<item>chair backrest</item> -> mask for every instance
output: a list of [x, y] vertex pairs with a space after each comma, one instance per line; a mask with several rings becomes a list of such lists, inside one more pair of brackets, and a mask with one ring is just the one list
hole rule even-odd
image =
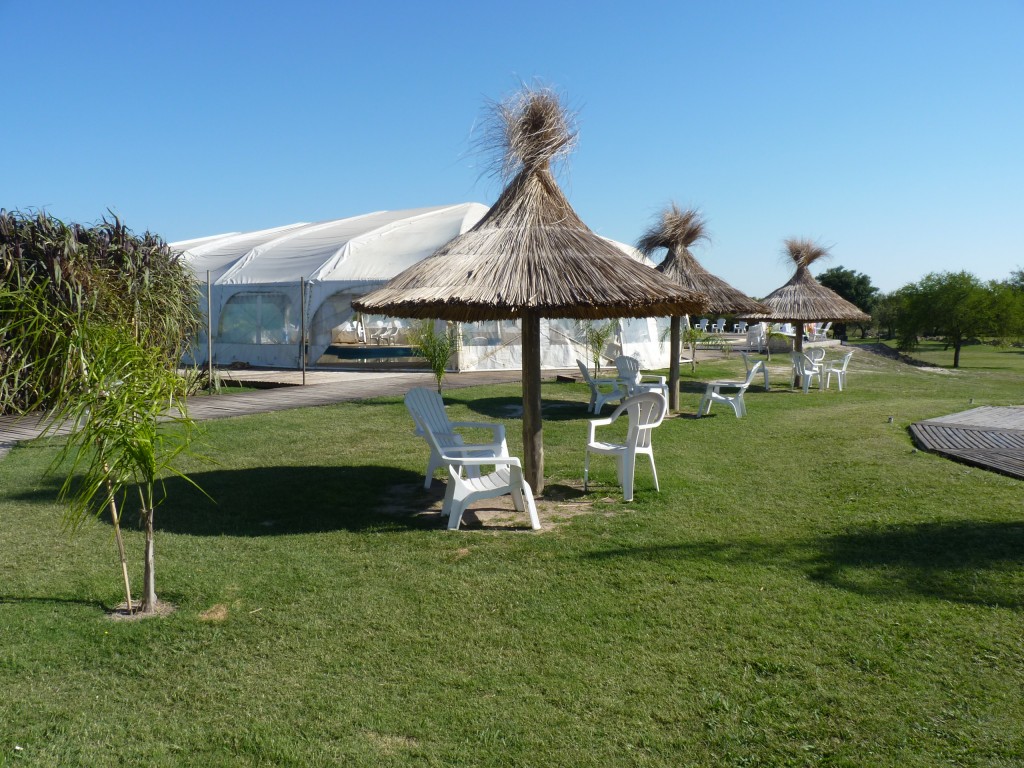
[[821, 363], [825, 356], [825, 350], [822, 348], [815, 348], [808, 350], [807, 354], [812, 363]]
[[614, 362], [620, 378], [638, 383], [640, 379], [640, 363], [636, 358], [628, 356], [620, 356], [615, 358]]
[[584, 381], [593, 389], [594, 384], [593, 380], [589, 373], [588, 369], [584, 362], [578, 359], [576, 361], [583, 377]]
[[[748, 366], [748, 371], [747, 376], [740, 391], [744, 391], [752, 382], [752, 381], [757, 374], [764, 366], [764, 361], [759, 360], [754, 362], [752, 366]], [[747, 363], [746, 357], [744, 354], [744, 362]]]
[[660, 392], [651, 391], [637, 394], [624, 400], [610, 416], [610, 421], [614, 421], [625, 412], [628, 416], [629, 425], [625, 442], [626, 447], [641, 448], [648, 448], [651, 443], [651, 431], [661, 424], [667, 412], [667, 402], [665, 398]]
[[852, 350], [844, 355], [839, 370], [845, 372], [850, 361], [853, 355]]
[[410, 390], [405, 397], [405, 404], [417, 427], [417, 433], [428, 434], [429, 438], [433, 438], [434, 434], [450, 434], [454, 431], [444, 407], [443, 399], [436, 391], [426, 388], [418, 387]]

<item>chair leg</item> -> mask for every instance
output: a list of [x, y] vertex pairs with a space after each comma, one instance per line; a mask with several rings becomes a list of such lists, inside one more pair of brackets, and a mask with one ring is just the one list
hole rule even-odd
[[589, 451], [585, 451], [584, 477], [583, 488], [585, 492], [588, 490], [589, 458]]
[[711, 403], [709, 398], [705, 395], [700, 402], [697, 413], [698, 417], [708, 415], [710, 412]]
[[448, 514], [448, 529], [453, 530], [458, 529], [460, 524], [463, 511], [463, 506], [461, 500], [457, 501], [455, 498], [456, 488], [458, 484], [457, 470], [450, 466], [448, 468], [449, 475], [442, 510]]
[[623, 489], [624, 501], [633, 501], [633, 492], [635, 469], [635, 455], [626, 454], [620, 458], [620, 483]]
[[536, 506], [531, 487], [524, 478], [522, 494], [525, 498], [526, 503], [529, 514], [532, 530], [540, 530], [541, 526]]
[[432, 483], [434, 473], [441, 463], [440, 461], [435, 459], [433, 452], [428, 462], [428, 465], [424, 485], [424, 489], [429, 490]]
[[660, 492], [660, 487], [656, 470], [654, 457], [653, 456], [653, 452], [648, 453], [649, 458], [656, 491]]

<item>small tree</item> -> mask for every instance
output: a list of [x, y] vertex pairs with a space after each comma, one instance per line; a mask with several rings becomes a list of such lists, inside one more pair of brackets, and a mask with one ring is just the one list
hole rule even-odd
[[697, 344], [705, 338], [706, 334], [696, 327], [692, 326], [688, 326], [682, 331], [681, 340], [689, 350], [690, 356], [691, 373], [696, 371], [696, 350]]
[[124, 579], [127, 607], [133, 609], [120, 523], [129, 488], [136, 487], [141, 521], [145, 530], [144, 585], [141, 613], [155, 613], [158, 600], [155, 589], [154, 518], [159, 478], [168, 472], [185, 477], [173, 467], [175, 458], [189, 449], [195, 423], [188, 417], [184, 399], [186, 383], [167, 362], [164, 351], [134, 327], [92, 323], [84, 313], [44, 305], [35, 294], [47, 291], [45, 283], [30, 289], [0, 288], [0, 333], [7, 338], [6, 353], [23, 360], [30, 349], [38, 351], [43, 338], [50, 345], [45, 354], [21, 370], [20, 386], [3, 391], [8, 402], [33, 391], [38, 403], [52, 402], [45, 422], [49, 431], [65, 424], [76, 425], [49, 470], [67, 472], [58, 497], [67, 504], [65, 523], [73, 532], [87, 516], [110, 511]]
[[600, 375], [601, 359], [604, 350], [608, 342], [614, 335], [618, 329], [618, 320], [612, 320], [599, 324], [588, 319], [577, 323], [578, 327], [583, 332], [588, 349], [593, 357], [595, 377]]
[[411, 341], [418, 354], [426, 359], [437, 381], [437, 390], [440, 395], [442, 389], [442, 382], [449, 362], [457, 347], [458, 338], [454, 329], [448, 328], [443, 332], [438, 332], [434, 320], [427, 319], [420, 322], [411, 332]]

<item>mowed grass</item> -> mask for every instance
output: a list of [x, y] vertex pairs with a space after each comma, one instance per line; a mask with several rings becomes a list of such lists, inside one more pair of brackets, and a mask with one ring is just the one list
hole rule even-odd
[[[107, 610], [122, 600], [111, 528], [91, 520], [73, 538], [62, 532], [53, 479], [40, 479], [55, 450], [44, 444], [17, 447], [0, 465], [0, 765], [861, 766], [1020, 766], [1024, 760], [1024, 522], [1021, 482], [914, 450], [906, 429], [911, 422], [981, 405], [1020, 404], [1021, 353], [997, 350], [984, 366], [970, 367], [971, 348], [959, 373], [935, 373], [856, 351], [846, 393], [750, 389], [745, 420], [716, 405], [710, 419], [672, 418], [654, 435], [661, 490], [655, 494], [647, 466], [638, 466], [636, 499], [624, 504], [610, 460], [593, 459], [591, 493], [581, 488], [587, 393], [581, 384], [544, 384], [547, 485], [540, 503], [543, 532], [528, 531], [525, 516], [457, 532], [445, 532], [421, 486], [427, 455], [398, 398], [208, 422], [203, 451], [218, 462], [188, 467], [215, 503], [178, 481], [168, 481], [169, 498], [157, 513], [157, 592], [178, 609], [168, 617], [135, 622], [111, 621]], [[447, 392], [452, 418], [503, 420], [512, 450], [521, 455], [520, 388], [499, 386]], [[705, 381], [743, 370], [736, 357], [684, 372], [683, 410], [693, 414]], [[129, 534], [134, 580], [141, 582], [141, 535]], [[775, 356], [770, 367], [780, 379], [787, 358]]]

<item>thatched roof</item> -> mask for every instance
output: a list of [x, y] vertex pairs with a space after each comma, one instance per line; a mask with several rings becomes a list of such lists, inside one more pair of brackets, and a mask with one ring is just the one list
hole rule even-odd
[[847, 322], [867, 322], [871, 317], [853, 304], [819, 283], [814, 279], [809, 270], [811, 264], [828, 254], [828, 249], [810, 240], [790, 239], [785, 242], [787, 253], [797, 267], [794, 276], [786, 283], [761, 301], [771, 309], [768, 313], [743, 314], [745, 319], [781, 322], [811, 322], [824, 321]]
[[525, 312], [551, 318], [591, 318], [664, 316], [700, 312], [707, 306], [707, 296], [667, 283], [656, 270], [627, 256], [617, 246], [592, 232], [575, 213], [549, 169], [551, 160], [571, 147], [574, 137], [559, 99], [550, 90], [526, 91], [498, 108], [503, 150], [501, 168], [513, 177], [489, 212], [472, 228], [376, 290], [352, 303], [356, 309], [373, 314], [466, 321], [520, 318]]
[[681, 211], [674, 202], [661, 213], [658, 221], [638, 240], [637, 247], [648, 256], [660, 248], [666, 248], [668, 253], [656, 269], [670, 279], [689, 290], [706, 294], [711, 302], [705, 311], [716, 313], [767, 312], [768, 307], [758, 302], [709, 272], [698, 262], [689, 249], [693, 245], [702, 240], [708, 240], [705, 222], [699, 212], [692, 209]]

